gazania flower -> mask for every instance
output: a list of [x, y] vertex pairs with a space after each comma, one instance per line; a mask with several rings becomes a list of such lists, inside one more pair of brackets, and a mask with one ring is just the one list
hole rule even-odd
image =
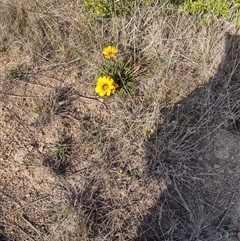
[[95, 91], [98, 95], [102, 97], [106, 95], [109, 96], [116, 91], [116, 89], [118, 86], [111, 77], [105, 76], [103, 76], [98, 78], [96, 84]]
[[115, 58], [118, 51], [114, 46], [109, 46], [105, 48], [104, 48], [103, 52], [102, 52], [105, 57], [105, 58], [109, 59], [111, 58]]

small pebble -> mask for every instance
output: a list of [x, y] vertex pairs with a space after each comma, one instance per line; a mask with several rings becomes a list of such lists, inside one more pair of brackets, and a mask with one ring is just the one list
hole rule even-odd
[[237, 233], [238, 240], [240, 240], [240, 232]]
[[218, 164], [214, 164], [214, 169], [217, 169], [221, 167], [222, 166]]

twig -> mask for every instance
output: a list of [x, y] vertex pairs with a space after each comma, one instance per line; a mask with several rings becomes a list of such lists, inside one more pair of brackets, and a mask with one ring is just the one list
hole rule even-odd
[[31, 99], [38, 98], [43, 98], [39, 96], [26, 96], [18, 95], [7, 93], [0, 91], [0, 94], [11, 97], [18, 98], [31, 98], [29, 99], [33, 98]]
[[11, 200], [12, 201], [20, 208], [21, 206], [17, 201], [7, 194], [3, 193], [5, 192], [0, 191], [0, 194], [5, 197]]
[[19, 207], [14, 210], [10, 212], [4, 214], [3, 216], [6, 217], [13, 213], [17, 211], [22, 210], [26, 207], [28, 207], [33, 204], [44, 199], [48, 197], [49, 196], [44, 196], [31, 202], [32, 203], [28, 203], [24, 205], [21, 205], [15, 200], [10, 196], [1, 191], [0, 190], [0, 194], [5, 197], [9, 199], [15, 203], [15, 204]]
[[15, 224], [9, 223], [8, 221], [8, 223], [0, 221], [0, 224], [7, 227], [11, 226], [18, 229], [24, 233], [30, 240], [35, 241], [34, 239], [27, 234], [24, 230], [25, 229], [23, 229], [19, 226]]
[[97, 101], [104, 105], [107, 110], [107, 107], [105, 103], [98, 99], [94, 97], [89, 96], [85, 96], [81, 94], [74, 94], [77, 96], [81, 98], [93, 100]]
[[42, 237], [42, 236], [36, 228], [24, 217], [24, 215], [21, 216], [22, 220], [23, 220], [37, 233], [42, 240], [43, 240]]
[[221, 219], [217, 227], [218, 230], [219, 228], [224, 221], [227, 216], [228, 215], [233, 204], [233, 201], [239, 188], [238, 185], [237, 186], [233, 194], [227, 209]]

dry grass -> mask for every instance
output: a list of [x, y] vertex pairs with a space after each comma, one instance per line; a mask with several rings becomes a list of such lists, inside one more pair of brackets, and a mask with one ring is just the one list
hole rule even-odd
[[[237, 194], [238, 179], [232, 180], [213, 170], [214, 163], [208, 153], [211, 143], [210, 137], [220, 128], [238, 135], [240, 118], [239, 107], [239, 39], [232, 24], [213, 17], [212, 22], [207, 25], [202, 22], [201, 16], [188, 16], [175, 10], [168, 2], [142, 5], [136, 3], [131, 15], [114, 16], [108, 19], [94, 19], [92, 15], [82, 8], [82, 1], [62, 1], [44, 0], [40, 1], [26, 0], [0, 0], [0, 57], [1, 69], [0, 106], [2, 119], [0, 123], [1, 137], [1, 146], [0, 235], [1, 240], [146, 240], [235, 240], [236, 227], [230, 215], [233, 200]], [[116, 95], [100, 101], [93, 93], [95, 80], [102, 62], [102, 49], [110, 43], [118, 47], [120, 53], [131, 55], [135, 63], [141, 66], [135, 81], [134, 92], [122, 96]]]

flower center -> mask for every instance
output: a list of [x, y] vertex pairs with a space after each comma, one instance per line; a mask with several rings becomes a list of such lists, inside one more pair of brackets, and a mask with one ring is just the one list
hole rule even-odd
[[104, 89], [102, 90], [104, 90], [108, 89], [108, 85], [106, 84], [104, 84], [102, 88]]

